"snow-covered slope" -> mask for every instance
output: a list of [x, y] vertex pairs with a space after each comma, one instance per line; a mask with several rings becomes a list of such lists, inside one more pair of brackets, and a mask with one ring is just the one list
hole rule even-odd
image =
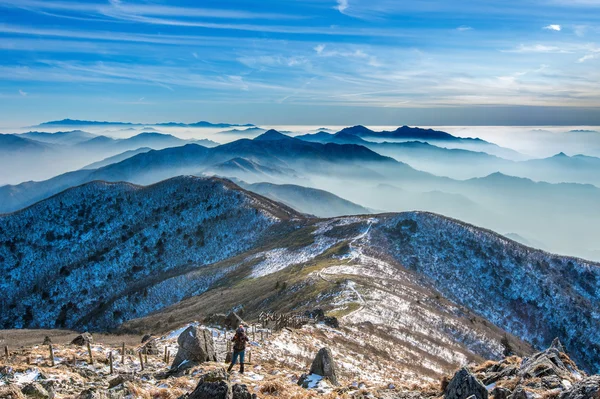
[[[205, 290], [221, 271], [204, 274], [205, 267], [238, 254], [256, 245], [262, 234], [279, 221], [295, 216], [294, 211], [266, 199], [244, 191], [229, 182], [214, 178], [178, 177], [147, 187], [141, 187], [123, 183], [94, 182], [71, 189], [16, 213], [0, 217], [0, 250], [1, 280], [0, 324], [6, 327], [46, 327], [81, 326], [100, 328], [113, 327], [130, 318], [143, 315]], [[190, 271], [195, 274], [186, 281], [179, 281], [177, 276]], [[135, 292], [143, 294], [135, 298], [129, 296]]]

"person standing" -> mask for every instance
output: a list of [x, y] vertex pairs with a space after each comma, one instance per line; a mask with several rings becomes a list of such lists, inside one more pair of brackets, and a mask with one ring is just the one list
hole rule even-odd
[[239, 359], [240, 367], [239, 373], [244, 374], [244, 368], [245, 354], [246, 344], [249, 340], [244, 328], [243, 325], [240, 325], [231, 341], [233, 342], [233, 350], [232, 361], [228, 369], [230, 373], [232, 369]]

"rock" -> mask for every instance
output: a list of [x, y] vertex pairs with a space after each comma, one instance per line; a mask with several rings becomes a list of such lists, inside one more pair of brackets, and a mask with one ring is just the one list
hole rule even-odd
[[122, 374], [113, 379], [109, 381], [109, 389], [113, 388], [126, 382], [131, 382], [135, 379], [133, 375], [126, 374]]
[[551, 347], [546, 350], [535, 354], [530, 357], [524, 359], [519, 369], [519, 375], [526, 379], [541, 378], [547, 376], [556, 376], [561, 379], [566, 378], [571, 376], [571, 370], [565, 365], [561, 359], [559, 350], [555, 347]]
[[43, 399], [48, 399], [51, 397], [45, 388], [41, 384], [33, 382], [35, 383], [30, 383], [24, 386], [21, 390], [22, 393], [28, 397]]
[[555, 338], [552, 342], [550, 348], [553, 348], [559, 351], [559, 352], [566, 353], [566, 352], [564, 347], [558, 338]]
[[49, 336], [45, 336], [44, 340], [42, 344], [44, 345], [48, 345], [52, 344], [52, 341], [50, 337]]
[[0, 398], [7, 399], [23, 399], [25, 398], [22, 393], [18, 388], [16, 385], [12, 385], [4, 386], [0, 386]]
[[256, 399], [258, 395], [254, 394], [251, 394], [248, 389], [246, 385], [242, 384], [236, 384], [232, 386], [232, 393], [233, 399]]
[[210, 382], [229, 381], [229, 375], [225, 369], [221, 367], [209, 371], [201, 376], [199, 380], [201, 382]]
[[333, 385], [338, 385], [336, 369], [331, 350], [327, 348], [320, 349], [312, 363], [310, 371], [310, 374], [314, 374], [322, 376], [328, 379]]
[[247, 325], [239, 315], [235, 312], [230, 312], [225, 319], [225, 322], [224, 327], [226, 327], [230, 329], [235, 330], [241, 325]]
[[509, 389], [502, 387], [495, 387], [492, 391], [491, 393], [494, 399], [508, 399], [512, 393]]
[[94, 388], [90, 388], [85, 390], [81, 392], [77, 398], [78, 399], [109, 399], [109, 398], [108, 394], [103, 391], [98, 391], [98, 390]]
[[182, 363], [187, 362], [201, 363], [207, 361], [217, 361], [212, 333], [208, 330], [197, 326], [190, 326], [179, 336], [178, 341], [179, 348], [175, 358], [171, 367], [171, 369], [176, 369], [180, 367]]
[[150, 334], [145, 334], [142, 338], [141, 342], [142, 344], [150, 340], [153, 336]]
[[573, 385], [573, 387], [567, 391], [562, 392], [558, 398], [561, 399], [583, 399], [600, 398], [600, 375], [595, 375], [590, 377], [587, 377]]
[[93, 343], [93, 337], [90, 333], [86, 332], [84, 333], [79, 335], [70, 343], [72, 344], [80, 346], [86, 346], [88, 342], [91, 344]]
[[513, 393], [509, 398], [510, 399], [531, 399], [531, 397], [524, 388], [519, 386], [520, 387], [517, 387]]
[[319, 308], [311, 310], [305, 311], [304, 316], [314, 320], [318, 322], [322, 322], [327, 325], [333, 328], [339, 328], [339, 322], [336, 317], [326, 316], [323, 310]]
[[226, 381], [220, 381], [218, 382], [200, 382], [195, 389], [186, 399], [233, 399], [233, 394], [231, 385]]
[[458, 370], [449, 383], [444, 393], [444, 399], [466, 399], [474, 395], [476, 399], [488, 399], [488, 393], [486, 388], [468, 369], [464, 368]]
[[149, 355], [157, 355], [161, 354], [161, 352], [158, 346], [158, 340], [155, 338], [151, 337], [150, 339], [146, 341], [144, 345], [141, 348], [142, 353], [146, 353]]

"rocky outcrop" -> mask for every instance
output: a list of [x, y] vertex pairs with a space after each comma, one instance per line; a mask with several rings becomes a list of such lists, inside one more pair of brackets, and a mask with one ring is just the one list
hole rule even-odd
[[81, 346], [86, 346], [89, 342], [91, 345], [94, 341], [93, 342], [93, 337], [89, 332], [85, 332], [85, 333], [79, 335], [74, 339], [72, 340], [71, 344]]
[[23, 399], [25, 398], [22, 393], [16, 386], [11, 384], [12, 385], [4, 386], [0, 386], [0, 398], [9, 399]]
[[321, 322], [333, 328], [339, 328], [339, 322], [336, 317], [326, 316], [323, 309], [317, 308], [318, 309], [309, 310], [305, 311], [304, 315], [310, 319], [312, 319], [318, 322]]
[[233, 399], [232, 386], [226, 381], [221, 381], [217, 382], [200, 382], [193, 392], [186, 399]]
[[446, 388], [444, 394], [444, 399], [488, 399], [488, 392], [485, 385], [474, 376], [468, 369], [463, 367], [455, 374]]
[[212, 334], [209, 330], [195, 326], [191, 326], [181, 333], [178, 339], [179, 348], [175, 358], [171, 367], [171, 369], [178, 369], [184, 362], [199, 363], [210, 361], [217, 361], [217, 359]]
[[337, 374], [336, 369], [331, 350], [327, 348], [320, 349], [312, 363], [310, 370], [310, 374], [321, 376], [329, 380], [333, 384], [338, 386]]
[[558, 398], [561, 399], [592, 399], [600, 398], [600, 375], [596, 375], [594, 376], [588, 377], [575, 384], [572, 388], [567, 391], [562, 392]]
[[146, 340], [141, 348], [141, 352], [146, 353], [149, 355], [157, 355], [161, 354], [161, 352], [158, 346], [158, 341], [156, 338], [152, 337], [147, 340]]
[[235, 312], [230, 312], [229, 314], [225, 314], [221, 313], [213, 314], [205, 318], [204, 322], [211, 325], [216, 325], [224, 327], [228, 329], [235, 330], [241, 325], [247, 325], [247, 323], [242, 319], [240, 315]]
[[232, 386], [232, 393], [233, 399], [257, 399], [257, 395], [255, 394], [251, 394], [248, 389], [246, 385], [242, 384], [236, 384]]

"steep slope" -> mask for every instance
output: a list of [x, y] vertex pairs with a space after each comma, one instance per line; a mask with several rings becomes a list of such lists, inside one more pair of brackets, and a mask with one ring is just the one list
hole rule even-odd
[[[205, 266], [227, 259], [255, 246], [270, 227], [297, 215], [291, 209], [243, 190], [229, 182], [213, 178], [178, 177], [145, 188], [123, 183], [94, 182], [71, 189], [16, 213], [0, 216], [0, 256], [3, 279], [0, 285], [4, 300], [0, 303], [0, 323], [6, 327], [110, 327], [137, 315], [142, 315], [203, 291], [226, 270], [211, 270]], [[192, 270], [196, 278], [188, 278], [186, 284], [178, 280], [178, 276]], [[142, 302], [128, 297], [128, 293], [138, 290], [144, 293]], [[179, 285], [177, 290], [169, 289], [172, 284]]]
[[237, 157], [210, 167], [206, 169], [201, 173], [239, 179], [252, 183], [259, 182], [271, 182], [284, 181], [292, 178], [296, 176], [296, 172], [290, 169], [284, 168], [277, 168], [265, 166], [245, 158]]
[[16, 135], [8, 134], [0, 134], [0, 153], [4, 156], [9, 156], [13, 153], [17, 152], [22, 153], [40, 153], [49, 150], [51, 147], [45, 144], [31, 139], [20, 137]]
[[244, 184], [239, 184], [246, 189], [271, 199], [285, 204], [301, 212], [324, 218], [346, 215], [362, 215], [372, 213], [368, 209], [339, 197], [326, 191], [289, 184], [280, 185], [268, 183], [264, 183]]

